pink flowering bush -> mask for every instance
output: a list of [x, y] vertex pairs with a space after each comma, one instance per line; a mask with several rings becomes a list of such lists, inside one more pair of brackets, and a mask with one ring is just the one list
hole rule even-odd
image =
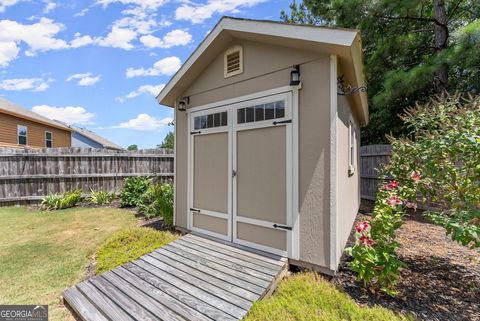
[[396, 233], [403, 223], [403, 219], [407, 209], [417, 210], [418, 202], [426, 203], [427, 198], [437, 205], [437, 209], [425, 211], [424, 215], [434, 223], [444, 227], [453, 240], [471, 247], [480, 247], [480, 96], [465, 99], [455, 95], [432, 101], [424, 105], [409, 109], [400, 117], [412, 131], [408, 137], [402, 138], [389, 137], [392, 147], [392, 155], [389, 164], [382, 169], [386, 182], [377, 193], [375, 206], [371, 220], [356, 226], [356, 244], [347, 250], [352, 257], [349, 268], [357, 273], [358, 279], [373, 292], [394, 295], [401, 269], [406, 265], [397, 258], [396, 251], [400, 245], [396, 241]]

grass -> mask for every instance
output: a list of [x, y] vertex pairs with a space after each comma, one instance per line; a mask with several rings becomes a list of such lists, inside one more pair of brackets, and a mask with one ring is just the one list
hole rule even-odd
[[43, 212], [31, 211], [23, 207], [13, 207], [9, 208], [0, 208], [0, 304], [49, 304], [49, 320], [73, 320], [69, 311], [59, 304], [59, 297], [64, 289], [78, 282], [83, 277], [95, 251], [112, 233], [122, 229], [131, 227], [136, 225], [136, 220], [133, 214], [125, 210], [110, 208], [74, 208], [50, 212]]
[[390, 310], [379, 307], [362, 307], [357, 304], [346, 294], [339, 291], [331, 284], [316, 274], [311, 272], [301, 273], [288, 277], [280, 282], [276, 293], [272, 296], [263, 300], [255, 302], [252, 308], [244, 320], [244, 321], [277, 320], [310, 320], [327, 321], [350, 320], [352, 321], [383, 320], [393, 321], [398, 320], [415, 320], [414, 318], [394, 313]]
[[100, 248], [97, 254], [95, 273], [99, 274], [112, 269], [123, 264], [134, 260], [164, 245], [177, 239], [179, 235], [164, 231], [160, 232], [150, 228], [141, 228], [137, 227], [121, 231], [118, 232], [111, 236]]

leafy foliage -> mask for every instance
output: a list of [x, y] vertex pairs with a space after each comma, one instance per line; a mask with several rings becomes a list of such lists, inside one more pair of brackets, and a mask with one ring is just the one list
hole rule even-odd
[[[385, 133], [398, 137], [409, 132], [397, 115], [402, 113], [405, 108], [414, 105], [416, 101], [423, 103], [438, 92], [440, 75], [444, 73], [447, 81], [444, 85], [449, 92], [480, 93], [480, 31], [480, 0], [455, 0], [403, 1], [381, 0], [377, 1], [361, 0], [304, 0], [298, 5], [294, 0], [290, 7], [289, 13], [282, 11], [281, 18], [289, 22], [355, 28], [361, 31], [364, 54], [365, 68], [371, 116], [369, 125], [363, 129], [362, 140], [366, 143], [375, 143], [386, 142]], [[444, 4], [445, 22], [438, 15], [438, 5]], [[445, 31], [446, 41], [438, 41], [438, 35]]]
[[68, 208], [73, 207], [81, 200], [82, 190], [72, 190], [74, 191], [69, 191], [63, 194], [56, 193], [47, 196], [42, 199], [41, 206], [42, 210], [56, 210]]
[[128, 146], [127, 149], [127, 150], [132, 151], [136, 151], [138, 150], [138, 146], [136, 144], [132, 144]]
[[121, 206], [138, 206], [143, 194], [146, 192], [150, 184], [150, 182], [147, 178], [143, 177], [130, 177], [125, 179], [124, 187], [120, 195]]
[[148, 218], [159, 216], [163, 218], [165, 223], [169, 226], [173, 226], [173, 185], [168, 183], [164, 184], [158, 183], [156, 184], [151, 184], [143, 195], [138, 205], [139, 211], [141, 212]]
[[149, 228], [136, 227], [120, 231], [110, 237], [100, 248], [97, 253], [95, 272], [97, 275], [112, 269], [123, 264], [137, 259], [143, 255], [151, 252], [156, 249], [177, 239], [179, 236], [170, 232], [164, 231], [159, 231]]
[[110, 193], [106, 191], [97, 191], [91, 190], [91, 192], [88, 198], [87, 199], [88, 202], [97, 205], [106, 205], [111, 203], [115, 198], [116, 196], [114, 191]]
[[472, 247], [480, 247], [480, 96], [465, 99], [455, 95], [441, 99], [437, 99], [407, 110], [401, 117], [411, 131], [409, 138], [397, 139], [390, 136], [390, 141], [393, 147], [393, 152], [391, 163], [384, 169], [399, 179], [403, 179], [413, 172], [419, 172], [424, 179], [413, 185], [408, 186], [413, 192], [417, 192], [422, 195], [422, 201], [429, 200], [438, 205], [438, 209], [425, 212], [426, 216], [431, 219], [434, 223], [444, 227], [453, 240]]
[[170, 132], [168, 132], [163, 141], [161, 144], [160, 144], [156, 146], [160, 148], [173, 149], [174, 147], [174, 134], [171, 130]]

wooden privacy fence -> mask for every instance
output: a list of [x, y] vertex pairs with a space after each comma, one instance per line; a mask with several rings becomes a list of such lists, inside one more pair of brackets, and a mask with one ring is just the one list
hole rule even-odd
[[361, 184], [360, 188], [361, 192], [361, 199], [374, 201], [378, 187], [382, 182], [378, 179], [379, 173], [376, 169], [380, 169], [382, 165], [388, 163], [391, 155], [391, 145], [369, 145], [360, 147], [360, 170]]
[[62, 193], [69, 190], [80, 189], [87, 195], [91, 189], [119, 192], [123, 188], [124, 177], [141, 176], [157, 177], [162, 181], [173, 180], [174, 164], [174, 156], [171, 150], [158, 149], [144, 150], [132, 152], [128, 151], [114, 151], [102, 149], [80, 148], [54, 148], [37, 150], [0, 148], [0, 206], [9, 203], [26, 203], [39, 200], [44, 196], [55, 193]]

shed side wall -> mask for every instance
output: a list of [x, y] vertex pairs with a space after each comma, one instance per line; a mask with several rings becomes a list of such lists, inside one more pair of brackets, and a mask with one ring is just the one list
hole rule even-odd
[[[301, 72], [302, 88], [299, 93], [299, 196], [300, 228], [300, 260], [323, 266], [329, 266], [329, 231], [330, 221], [329, 198], [329, 173], [330, 125], [329, 121], [330, 95], [330, 63], [329, 56], [322, 56], [317, 53], [247, 41], [234, 40], [229, 45], [239, 44], [243, 46], [244, 54], [244, 73], [224, 80], [223, 65], [224, 67], [223, 54], [216, 57], [213, 61], [182, 96], [190, 96], [190, 108], [289, 85], [291, 66], [301, 64]], [[187, 162], [189, 133], [187, 133], [187, 113], [176, 111], [177, 140], [176, 197], [176, 225], [187, 229], [187, 176], [188, 166]]]

